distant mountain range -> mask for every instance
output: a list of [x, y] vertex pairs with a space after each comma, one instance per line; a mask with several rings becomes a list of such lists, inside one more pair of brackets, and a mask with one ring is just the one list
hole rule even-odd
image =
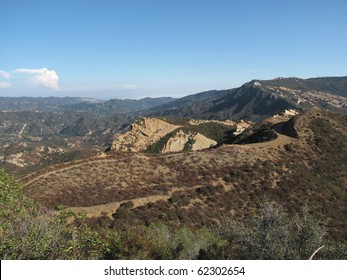
[[18, 98], [0, 97], [0, 110], [66, 112], [86, 112], [106, 117], [115, 114], [131, 114], [135, 116], [143, 115], [150, 116], [170, 116], [220, 120], [225, 119], [258, 121], [265, 118], [279, 113], [287, 109], [295, 109], [303, 111], [312, 107], [316, 107], [343, 114], [347, 113], [347, 77], [325, 77], [308, 79], [292, 78], [278, 78], [271, 80], [252, 80], [238, 88], [223, 90], [213, 90], [191, 95], [178, 99], [169, 97], [153, 98], [145, 98], [137, 100], [125, 99], [114, 99], [103, 101], [89, 98], [71, 97], [60, 98], [56, 97], [40, 98], [24, 97]]

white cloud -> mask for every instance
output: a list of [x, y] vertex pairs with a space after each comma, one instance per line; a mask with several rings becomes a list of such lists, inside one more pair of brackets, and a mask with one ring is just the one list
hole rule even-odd
[[11, 74], [5, 71], [1, 70], [0, 71], [0, 76], [6, 79], [7, 79], [11, 78]]
[[12, 86], [11, 83], [5, 82], [0, 82], [0, 88], [8, 88]]
[[56, 91], [60, 91], [61, 90], [58, 84], [59, 78], [57, 74], [54, 70], [49, 70], [46, 68], [42, 68], [40, 69], [17, 69], [12, 72], [15, 73], [24, 73], [32, 75], [32, 82], [37, 85], [41, 85], [52, 89]]

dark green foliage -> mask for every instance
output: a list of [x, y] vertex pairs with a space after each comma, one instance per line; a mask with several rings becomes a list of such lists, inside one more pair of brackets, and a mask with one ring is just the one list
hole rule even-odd
[[184, 259], [199, 259], [202, 251], [206, 250], [213, 245], [218, 245], [224, 243], [217, 236], [207, 229], [192, 229], [185, 227], [174, 229], [162, 224], [153, 224], [147, 227], [132, 227], [122, 231], [109, 232], [111, 246], [109, 253], [104, 257], [108, 259], [157, 259], [161, 260]]
[[232, 142], [235, 144], [245, 144], [256, 143], [267, 142], [273, 140], [277, 138], [277, 136], [271, 124], [257, 124], [247, 129], [242, 133], [236, 137], [236, 139]]
[[193, 144], [194, 146], [195, 140], [190, 138], [189, 138], [187, 142], [185, 144], [183, 149], [184, 151], [188, 151], [192, 150]]
[[150, 153], [161, 153], [161, 152], [165, 146], [165, 145], [170, 138], [175, 135], [176, 131], [176, 130], [168, 134], [163, 137], [157, 142], [147, 147], [147, 150], [146, 148], [145, 152]]
[[218, 123], [212, 122], [208, 122], [210, 123], [203, 123], [199, 125], [195, 126], [190, 126], [183, 129], [183, 131], [188, 132], [192, 132], [199, 133], [210, 139], [214, 140], [219, 144], [227, 142], [231, 136], [234, 131], [236, 131], [236, 127], [233, 127]]

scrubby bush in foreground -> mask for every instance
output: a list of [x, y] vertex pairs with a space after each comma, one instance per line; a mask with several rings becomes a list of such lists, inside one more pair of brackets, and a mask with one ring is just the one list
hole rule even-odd
[[107, 244], [98, 234], [87, 227], [83, 217], [76, 215], [72, 212], [66, 209], [61, 208], [56, 212], [47, 212], [43, 209], [39, 207], [30, 199], [23, 194], [20, 184], [12, 180], [12, 178], [0, 169], [0, 259], [95, 259], [102, 258], [107, 249]]

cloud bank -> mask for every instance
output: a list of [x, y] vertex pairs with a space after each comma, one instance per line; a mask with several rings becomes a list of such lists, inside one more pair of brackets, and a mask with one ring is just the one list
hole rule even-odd
[[28, 74], [32, 77], [30, 79], [34, 85], [43, 86], [47, 87], [55, 91], [59, 91], [61, 90], [58, 84], [59, 78], [57, 74], [54, 70], [49, 70], [46, 68], [43, 68], [39, 69], [17, 69], [11, 72], [18, 74]]

